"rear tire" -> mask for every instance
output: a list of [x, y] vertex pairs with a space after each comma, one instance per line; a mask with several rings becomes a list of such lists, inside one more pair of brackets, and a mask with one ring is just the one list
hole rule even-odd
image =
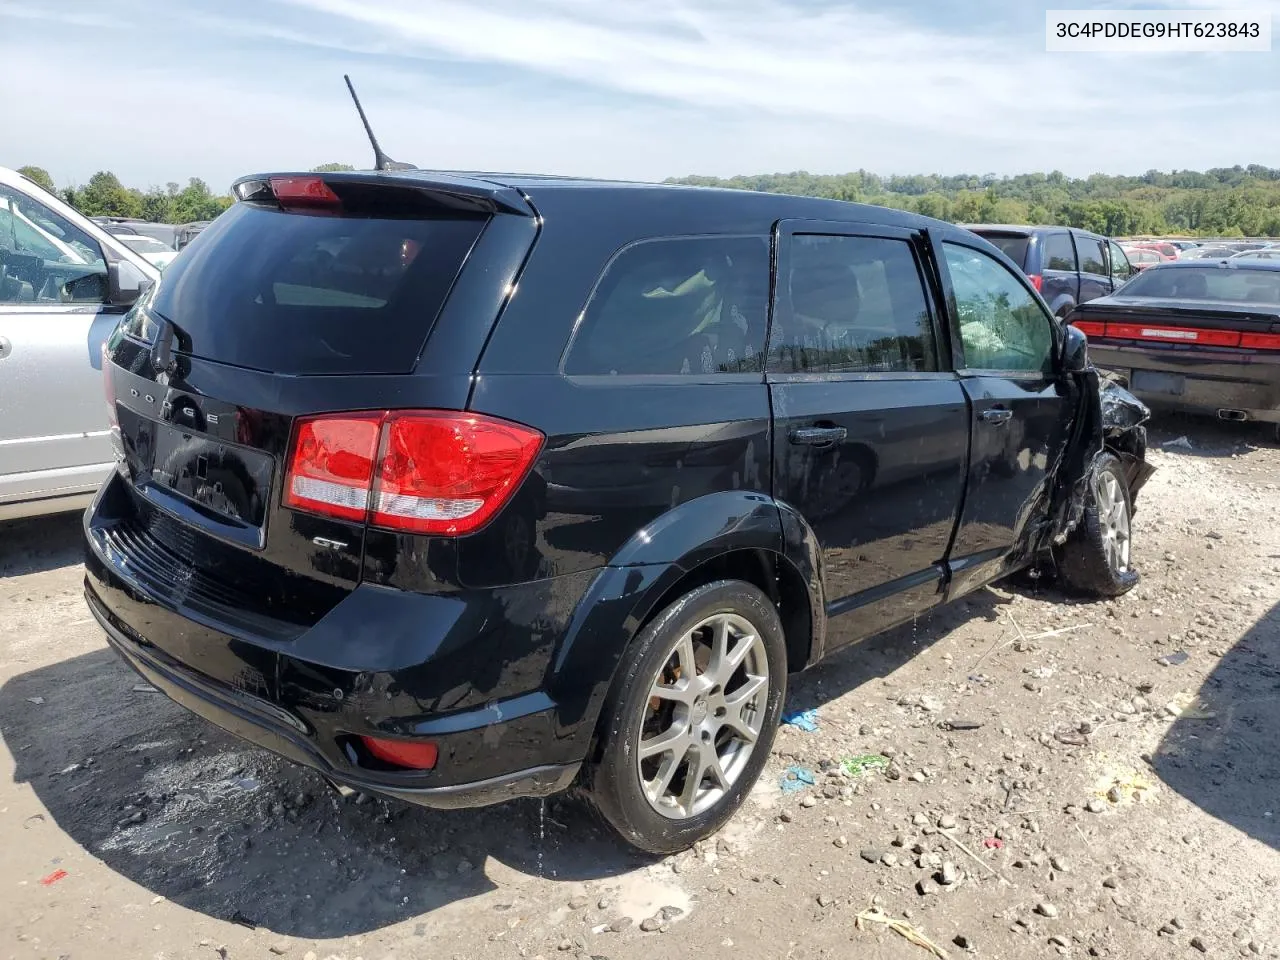
[[651, 854], [674, 854], [715, 833], [733, 816], [759, 777], [771, 751], [785, 696], [787, 665], [785, 636], [774, 605], [760, 589], [742, 581], [724, 580], [696, 588], [661, 611], [632, 641], [602, 714], [600, 759], [588, 770], [587, 793], [602, 816], [630, 844]]
[[1131, 564], [1132, 502], [1124, 469], [1119, 459], [1110, 454], [1103, 454], [1096, 463], [1089, 483], [1084, 512], [1080, 524], [1059, 551], [1058, 570], [1063, 583], [1073, 591], [1097, 597], [1110, 598], [1122, 595], [1136, 585], [1138, 577]]

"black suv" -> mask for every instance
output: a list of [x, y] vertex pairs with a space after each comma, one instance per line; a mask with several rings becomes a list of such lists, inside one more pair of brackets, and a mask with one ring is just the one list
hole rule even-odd
[[967, 225], [967, 229], [985, 238], [998, 247], [1024, 271], [1058, 318], [1065, 318], [1076, 305], [1112, 293], [1136, 272], [1123, 249], [1108, 238], [1079, 229], [1061, 227], [999, 225]]
[[1056, 566], [1069, 586], [1113, 596], [1134, 583], [1128, 547], [1133, 494], [1145, 479], [1143, 406], [1119, 390], [1100, 389], [1080, 333], [1055, 321], [1017, 267], [973, 233], [901, 212], [824, 200], [707, 189], [414, 171], [258, 176], [236, 183], [237, 203], [207, 227], [109, 338], [103, 368], [120, 463], [86, 515], [88, 604], [116, 650], [153, 685], [208, 720], [351, 787], [444, 808], [549, 794], [579, 782], [627, 841], [651, 851], [675, 851], [712, 832], [732, 814], [767, 762], [790, 671], [1016, 570]]

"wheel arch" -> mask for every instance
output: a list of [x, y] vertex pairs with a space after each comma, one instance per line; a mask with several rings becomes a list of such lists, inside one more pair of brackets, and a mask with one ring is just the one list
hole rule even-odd
[[800, 670], [812, 663], [822, 648], [825, 612], [816, 539], [795, 510], [761, 493], [723, 492], [690, 501], [671, 510], [635, 534], [600, 572], [580, 601], [553, 657], [548, 687], [561, 708], [565, 734], [595, 735], [595, 726], [627, 648], [644, 626], [674, 599], [702, 585], [724, 579], [740, 579], [759, 587], [776, 605], [786, 638], [789, 671]]

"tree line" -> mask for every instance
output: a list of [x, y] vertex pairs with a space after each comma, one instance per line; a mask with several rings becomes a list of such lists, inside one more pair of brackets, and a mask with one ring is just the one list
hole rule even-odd
[[702, 176], [670, 178], [667, 182], [822, 197], [887, 206], [957, 223], [1064, 224], [1106, 235], [1280, 236], [1280, 169], [1253, 164], [1205, 171], [1150, 171], [1137, 177], [1094, 174], [1085, 178], [1069, 178], [1059, 171], [1012, 176], [938, 175], [881, 176], [862, 170], [847, 174], [819, 175], [803, 172], [740, 176], [725, 179]]
[[[125, 187], [114, 173], [105, 170], [94, 174], [85, 185], [58, 189], [49, 173], [39, 166], [21, 166], [18, 171], [87, 216], [94, 217], [105, 216], [135, 218], [158, 223], [179, 224], [212, 219], [232, 204], [233, 198], [228, 194], [214, 194], [205, 181], [199, 178], [191, 177], [185, 187], [171, 181], [162, 188], [153, 185], [144, 191], [134, 187]], [[327, 163], [314, 168], [312, 172], [329, 172], [355, 169], [349, 164]]]
[[[726, 179], [701, 176], [670, 178], [667, 182], [822, 197], [875, 204], [960, 223], [1019, 223], [1068, 225], [1107, 235], [1280, 236], [1280, 169], [1253, 164], [1203, 171], [1150, 171], [1139, 176], [1094, 175], [1072, 179], [1059, 172], [1012, 175], [879, 175], [863, 170], [843, 174], [821, 175], [804, 172], [738, 176]], [[211, 219], [233, 203], [229, 194], [214, 194], [203, 180], [192, 177], [184, 188], [175, 182], [145, 190], [125, 186], [109, 171], [98, 172], [84, 185], [57, 190], [50, 175], [40, 167], [26, 166], [19, 171], [89, 216], [136, 217], [156, 222], [177, 223]], [[353, 170], [350, 164], [326, 163], [313, 168], [313, 173]]]

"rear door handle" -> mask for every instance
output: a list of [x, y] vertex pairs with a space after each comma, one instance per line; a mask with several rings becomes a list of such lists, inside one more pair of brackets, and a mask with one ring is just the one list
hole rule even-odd
[[1002, 425], [1008, 423], [1012, 418], [1013, 412], [1006, 408], [992, 408], [982, 412], [981, 417], [985, 422], [991, 423], [997, 425]]
[[841, 442], [847, 438], [847, 429], [840, 426], [821, 427], [815, 426], [814, 427], [792, 428], [789, 433], [789, 438], [792, 443], [801, 445], [822, 446], [830, 445]]
[[0, 359], [4, 359], [11, 353], [12, 347], [10, 340], [4, 336], [0, 336]]

